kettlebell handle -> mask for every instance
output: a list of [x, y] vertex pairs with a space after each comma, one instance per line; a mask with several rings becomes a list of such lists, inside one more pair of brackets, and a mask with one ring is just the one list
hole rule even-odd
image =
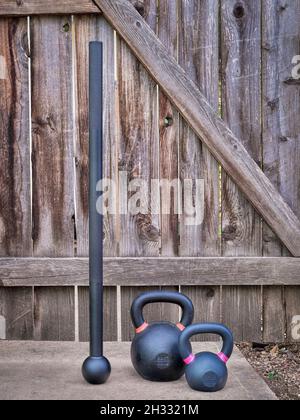
[[177, 325], [179, 329], [184, 330], [186, 326], [190, 325], [193, 321], [194, 315], [194, 307], [190, 299], [186, 296], [180, 293], [172, 292], [155, 291], [153, 292], [149, 292], [142, 294], [135, 299], [132, 305], [131, 310], [131, 317], [137, 333], [144, 331], [148, 326], [143, 316], [143, 309], [147, 304], [156, 303], [172, 303], [177, 304], [181, 307], [183, 311], [181, 321]]
[[186, 364], [190, 364], [195, 360], [195, 356], [190, 353], [190, 338], [198, 334], [215, 334], [221, 336], [223, 342], [223, 346], [221, 352], [217, 356], [226, 364], [232, 354], [234, 346], [234, 339], [232, 334], [230, 330], [225, 326], [221, 324], [208, 323], [206, 324], [198, 324], [192, 325], [186, 328], [182, 333], [179, 340], [179, 350], [183, 359]]

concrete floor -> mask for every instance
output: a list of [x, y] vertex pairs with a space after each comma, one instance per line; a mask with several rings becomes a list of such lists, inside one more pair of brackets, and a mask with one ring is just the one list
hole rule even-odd
[[[276, 400], [275, 396], [265, 383], [252, 368], [237, 349], [228, 365], [230, 374], [227, 386], [223, 391], [215, 394], [206, 394], [193, 391], [188, 386], [184, 378], [174, 383], [152, 383], [145, 381], [138, 376], [132, 367], [130, 359], [130, 343], [110, 343], [106, 344], [105, 354], [109, 357], [113, 370], [109, 382], [103, 386], [93, 386], [86, 384], [81, 375], [81, 365], [88, 353], [88, 345], [84, 343], [20, 342], [14, 342], [0, 341], [0, 400], [119, 400]], [[218, 348], [217, 344], [210, 343], [208, 344], [194, 344], [194, 352], [210, 350], [216, 352]]]

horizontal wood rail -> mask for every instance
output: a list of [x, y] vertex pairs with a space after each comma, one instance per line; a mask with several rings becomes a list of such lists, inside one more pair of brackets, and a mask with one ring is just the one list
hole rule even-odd
[[296, 216], [270, 181], [250, 156], [245, 148], [211, 106], [205, 97], [175, 60], [170, 55], [167, 49], [138, 12], [128, 0], [94, 0], [107, 19], [129, 46], [180, 112], [215, 157], [240, 188], [245, 195], [294, 256], [300, 256], [300, 222]]
[[[172, 286], [176, 285], [189, 286], [222, 286], [283, 285], [300, 286], [300, 259], [290, 258], [105, 258], [105, 286]], [[75, 285], [88, 286], [88, 259], [84, 258], [76, 259], [10, 259], [0, 259], [0, 286], [8, 287], [27, 286], [71, 286]]]
[[96, 5], [90, 0], [24, 0], [20, 1], [14, 0], [0, 0], [0, 16], [23, 16], [32, 15], [53, 14], [57, 15], [62, 14], [74, 14], [97, 13], [101, 13]]

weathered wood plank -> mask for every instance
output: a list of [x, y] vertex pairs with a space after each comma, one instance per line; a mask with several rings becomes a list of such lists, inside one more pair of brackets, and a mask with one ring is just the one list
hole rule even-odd
[[236, 342], [262, 342], [262, 305], [261, 292], [260, 294], [261, 287], [249, 287], [223, 287], [223, 293], [225, 293], [226, 299], [222, 297], [222, 322], [226, 324], [232, 331]]
[[286, 319], [285, 296], [285, 291], [284, 287], [279, 286], [275, 287], [264, 287], [263, 290], [263, 341], [266, 343], [273, 343], [277, 342], [282, 343], [285, 341], [286, 335]]
[[[74, 17], [75, 35], [76, 63], [76, 158], [76, 239], [77, 257], [83, 257], [88, 256], [89, 243], [88, 210], [88, 156], [89, 140], [88, 117], [88, 50], [89, 42], [97, 40], [103, 42], [104, 46], [104, 134], [104, 177], [112, 180], [117, 181], [118, 163], [116, 157], [116, 144], [115, 115], [116, 111], [115, 96], [115, 74], [114, 51], [114, 32], [112, 28], [103, 17], [86, 16]], [[118, 229], [118, 222], [119, 218], [115, 215], [108, 215], [105, 219], [104, 224], [105, 238], [104, 243], [105, 255], [111, 257], [116, 256], [118, 243], [116, 236]]]
[[[105, 258], [104, 264], [105, 270], [105, 285], [110, 286], [122, 285], [135, 286], [171, 286], [175, 284], [189, 286], [249, 285], [247, 286], [274, 285], [300, 285], [300, 260], [292, 258], [142, 258]], [[88, 258], [76, 259], [52, 259], [42, 258], [40, 259], [0, 259], [0, 286], [14, 287], [19, 286], [68, 286], [73, 285], [86, 286], [88, 282]]]
[[[234, 0], [222, 2], [221, 14], [222, 64], [222, 115], [224, 120], [243, 144], [254, 161], [260, 166], [262, 165], [261, 134], [261, 28], [261, 0], [245, 0], [238, 3]], [[222, 172], [222, 256], [262, 256], [261, 218], [256, 212], [227, 174]]]
[[[159, 135], [160, 143], [160, 179], [171, 182], [179, 178], [179, 170], [178, 166], [179, 152], [179, 116], [178, 112], [168, 99], [161, 89], [159, 89], [159, 127], [160, 131]], [[178, 255], [179, 237], [179, 210], [178, 202], [176, 205], [176, 200], [178, 201], [179, 192], [174, 187], [171, 192], [171, 199], [170, 214], [165, 214], [163, 204], [169, 202], [162, 189], [161, 196], [161, 255], [167, 257], [174, 257]], [[159, 38], [168, 49], [169, 53], [176, 59], [178, 59], [178, 28], [177, 21], [178, 17], [177, 2], [174, 6], [174, 0], [161, 0], [158, 5], [158, 16], [157, 33]]]
[[[107, 341], [117, 341], [117, 296], [116, 287], [105, 287], [104, 292], [104, 340]], [[81, 287], [78, 289], [79, 303], [79, 337], [80, 341], [85, 342], [89, 341], [89, 289], [86, 287]]]
[[[146, 182], [147, 186], [151, 186], [151, 179], [159, 179], [159, 160], [158, 145], [159, 147], [157, 112], [157, 91], [155, 82], [150, 78], [142, 65], [138, 62], [124, 42], [119, 39], [118, 46], [118, 54], [119, 116], [119, 170], [127, 173], [127, 185], [136, 179], [141, 179]], [[150, 214], [151, 210], [150, 192], [142, 195], [140, 200], [141, 212], [135, 215], [128, 211], [127, 214], [121, 214], [119, 256], [159, 256], [159, 217]], [[146, 0], [139, 9], [147, 22], [155, 28], [156, 20], [156, 0]], [[129, 197], [134, 196], [133, 191]]]
[[300, 287], [285, 287], [285, 301], [286, 311], [287, 333], [287, 342], [298, 342], [299, 344], [300, 338]]
[[[152, 208], [150, 199], [151, 191], [151, 179], [159, 179], [159, 135], [157, 97], [157, 85], [150, 77], [142, 65], [134, 56], [124, 41], [118, 38], [117, 57], [118, 61], [119, 139], [119, 170], [126, 174], [127, 178], [126, 187], [137, 179], [143, 180], [150, 189], [139, 193], [141, 197], [139, 204], [144, 208], [136, 214], [129, 213], [120, 215], [119, 257], [140, 257], [159, 256], [160, 238], [159, 215], [151, 215]], [[121, 288], [121, 300], [122, 340], [130, 339], [129, 333], [131, 324], [128, 313], [133, 297], [139, 290], [127, 288]], [[133, 5], [137, 8], [139, 16], [142, 15], [145, 22], [155, 31], [156, 27], [156, 0], [144, 0], [139, 2], [133, 1]], [[133, 199], [135, 191], [129, 194], [128, 198]], [[127, 284], [128, 277], [123, 283]]]
[[6, 330], [1, 331], [1, 339], [14, 340], [33, 340], [33, 323], [32, 292], [32, 287], [28, 287], [6, 288], [0, 287], [0, 315], [2, 317], [2, 328]]
[[0, 116], [0, 137], [1, 141], [0, 154], [0, 252], [0, 256], [12, 256], [19, 257], [32, 255], [31, 212], [30, 192], [31, 188], [30, 173], [30, 134], [29, 123], [30, 119], [29, 112], [30, 105], [29, 96], [29, 69], [28, 60], [29, 52], [27, 22], [26, 18], [8, 19], [0, 18], [0, 25]]
[[[300, 143], [300, 121], [298, 117], [300, 110], [300, 85], [288, 83], [291, 79], [293, 66], [292, 61], [294, 56], [299, 55], [300, 29], [299, 23], [300, 13], [300, 2], [288, 0], [281, 9], [275, 2], [268, 0], [263, 3], [263, 56], [263, 130], [264, 172], [298, 217], [300, 213], [300, 169], [299, 165]], [[282, 244], [270, 229], [264, 224], [264, 256], [271, 256], [289, 255]]]
[[[262, 98], [263, 110], [262, 116], [263, 128], [264, 172], [281, 194], [298, 217], [300, 213], [300, 179], [299, 158], [300, 122], [298, 117], [300, 110], [299, 85], [290, 83], [293, 65], [292, 60], [294, 56], [299, 54], [300, 32], [299, 22], [300, 14], [300, 1], [287, 1], [281, 8], [274, 2], [268, 0], [262, 3], [263, 10], [262, 41], [262, 64], [263, 68], [262, 79], [263, 94]], [[297, 293], [296, 289], [286, 288], [284, 292], [278, 288], [273, 288], [267, 291], [269, 298], [264, 306], [265, 320], [264, 332], [266, 341], [278, 340], [282, 342], [287, 334], [289, 342], [291, 339], [291, 324], [293, 312], [296, 316], [300, 312], [297, 308]], [[289, 253], [278, 237], [265, 223], [263, 229], [263, 248], [264, 256], [289, 256]], [[295, 293], [295, 301], [292, 294]]]
[[0, 15], [13, 16], [20, 16], [49, 14], [71, 14], [96, 13], [100, 13], [99, 9], [95, 5], [92, 0], [50, 0], [52, 1], [44, 0], [1, 0], [0, 7]]
[[[222, 111], [222, 117], [236, 136], [241, 139], [242, 143], [254, 161], [261, 167], [262, 163], [261, 136], [261, 6], [260, 0], [243, 0], [238, 3], [234, 0], [222, 2], [221, 13], [221, 41], [222, 63], [221, 67]], [[262, 256], [262, 220], [255, 210], [228, 175], [223, 170], [222, 177], [222, 253], [223, 257], [240, 256]], [[235, 291], [224, 287], [222, 298], [224, 319], [231, 318], [232, 305], [239, 307], [240, 301], [244, 296], [244, 288], [241, 292], [243, 296], [239, 296], [239, 287]], [[257, 331], [257, 318], [250, 317], [248, 321], [235, 326], [235, 332], [237, 336], [251, 338], [254, 331]], [[248, 302], [248, 311], [255, 313], [257, 309], [257, 303], [261, 301], [261, 288], [256, 288], [246, 289], [252, 297]], [[231, 300], [237, 298], [237, 303]], [[250, 304], [255, 305], [251, 310]], [[251, 326], [250, 321], [256, 322]]]
[[127, 0], [95, 0], [109, 21], [130, 46], [132, 50], [157, 82], [159, 83], [167, 95], [177, 107], [183, 116], [208, 147], [218, 161], [222, 164], [224, 169], [233, 179], [251, 202], [295, 256], [300, 256], [300, 222], [296, 216], [258, 166], [251, 158], [244, 147], [210, 105], [207, 100], [174, 59], [169, 55], [168, 51], [158, 39], [145, 21]]
[[74, 255], [74, 180], [73, 121], [72, 72], [72, 42], [71, 17], [67, 17], [34, 17], [31, 21], [31, 34], [32, 46], [31, 50], [32, 66], [32, 165], [33, 187], [33, 230], [34, 256], [65, 257]]
[[[219, 165], [208, 150], [206, 146], [201, 143], [188, 124], [181, 117], [180, 124], [180, 154], [179, 159], [181, 184], [184, 185], [185, 180], [191, 180], [194, 184], [191, 197], [184, 196], [183, 214], [180, 219], [180, 248], [179, 252], [181, 257], [216, 256], [220, 255], [219, 220]], [[214, 110], [218, 113], [219, 97], [219, 61], [218, 57], [219, 39], [219, 5], [217, 0], [192, 0], [181, 2], [179, 14], [179, 63], [186, 72], [187, 77], [199, 87], [204, 94]], [[192, 207], [197, 201], [201, 206], [198, 212], [204, 211], [204, 219], [192, 225], [188, 225], [187, 221], [192, 215], [187, 213], [186, 205], [191, 201]], [[201, 196], [197, 197], [195, 183], [198, 179], [204, 182], [204, 203]]]
[[75, 319], [74, 296], [74, 287], [38, 287], [34, 289], [34, 339], [38, 341], [74, 341], [75, 337]]
[[[204, 202], [200, 203], [204, 211], [204, 219], [201, 223], [189, 226], [186, 222], [188, 216], [185, 209], [186, 203], [190, 198], [184, 196], [184, 204], [183, 213], [180, 219], [180, 240], [179, 255], [183, 257], [216, 256], [220, 255], [221, 247], [219, 232], [219, 165], [209, 151], [185, 121], [181, 117], [180, 122], [180, 150], [179, 159], [181, 184], [184, 185], [185, 180], [204, 180]], [[217, 0], [194, 0], [181, 2], [179, 9], [179, 63], [186, 72], [188, 76], [203, 92], [215, 111], [218, 111], [219, 101], [219, 59], [218, 55], [219, 43], [219, 5]], [[181, 291], [192, 298], [196, 310], [195, 317], [196, 321], [220, 321], [220, 288], [210, 289], [194, 286], [190, 288], [184, 286]], [[214, 336], [199, 336], [194, 337], [194, 341], [219, 340]], [[195, 184], [192, 193], [192, 203], [196, 203], [197, 198]]]

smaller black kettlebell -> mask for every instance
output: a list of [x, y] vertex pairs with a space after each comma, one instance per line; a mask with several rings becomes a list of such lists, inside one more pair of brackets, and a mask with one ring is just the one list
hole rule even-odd
[[[182, 333], [179, 340], [179, 350], [186, 366], [185, 371], [185, 375], [188, 383], [191, 388], [197, 391], [208, 392], [216, 392], [222, 390], [226, 385], [228, 377], [228, 372], [226, 364], [233, 353], [234, 341], [232, 333], [226, 326], [219, 324], [196, 324], [186, 328]], [[206, 352], [199, 353], [195, 355], [190, 352], [190, 338], [197, 334], [213, 334], [220, 335], [223, 340], [223, 347], [221, 352], [217, 354]]]
[[[131, 315], [133, 323], [136, 329], [136, 334], [132, 343], [131, 352], [131, 357], [133, 365], [137, 372], [145, 379], [150, 381], [165, 382], [178, 380], [183, 376], [185, 366], [179, 351], [179, 338], [181, 333], [186, 327], [192, 323], [194, 315], [194, 308], [190, 299], [180, 293], [156, 291], [142, 294], [133, 302], [131, 310]], [[183, 311], [182, 320], [176, 325], [169, 322], [158, 322], [150, 324], [146, 323], [143, 317], [143, 309], [146, 304], [164, 302], [179, 304]], [[191, 353], [191, 348], [188, 343], [187, 346]]]

